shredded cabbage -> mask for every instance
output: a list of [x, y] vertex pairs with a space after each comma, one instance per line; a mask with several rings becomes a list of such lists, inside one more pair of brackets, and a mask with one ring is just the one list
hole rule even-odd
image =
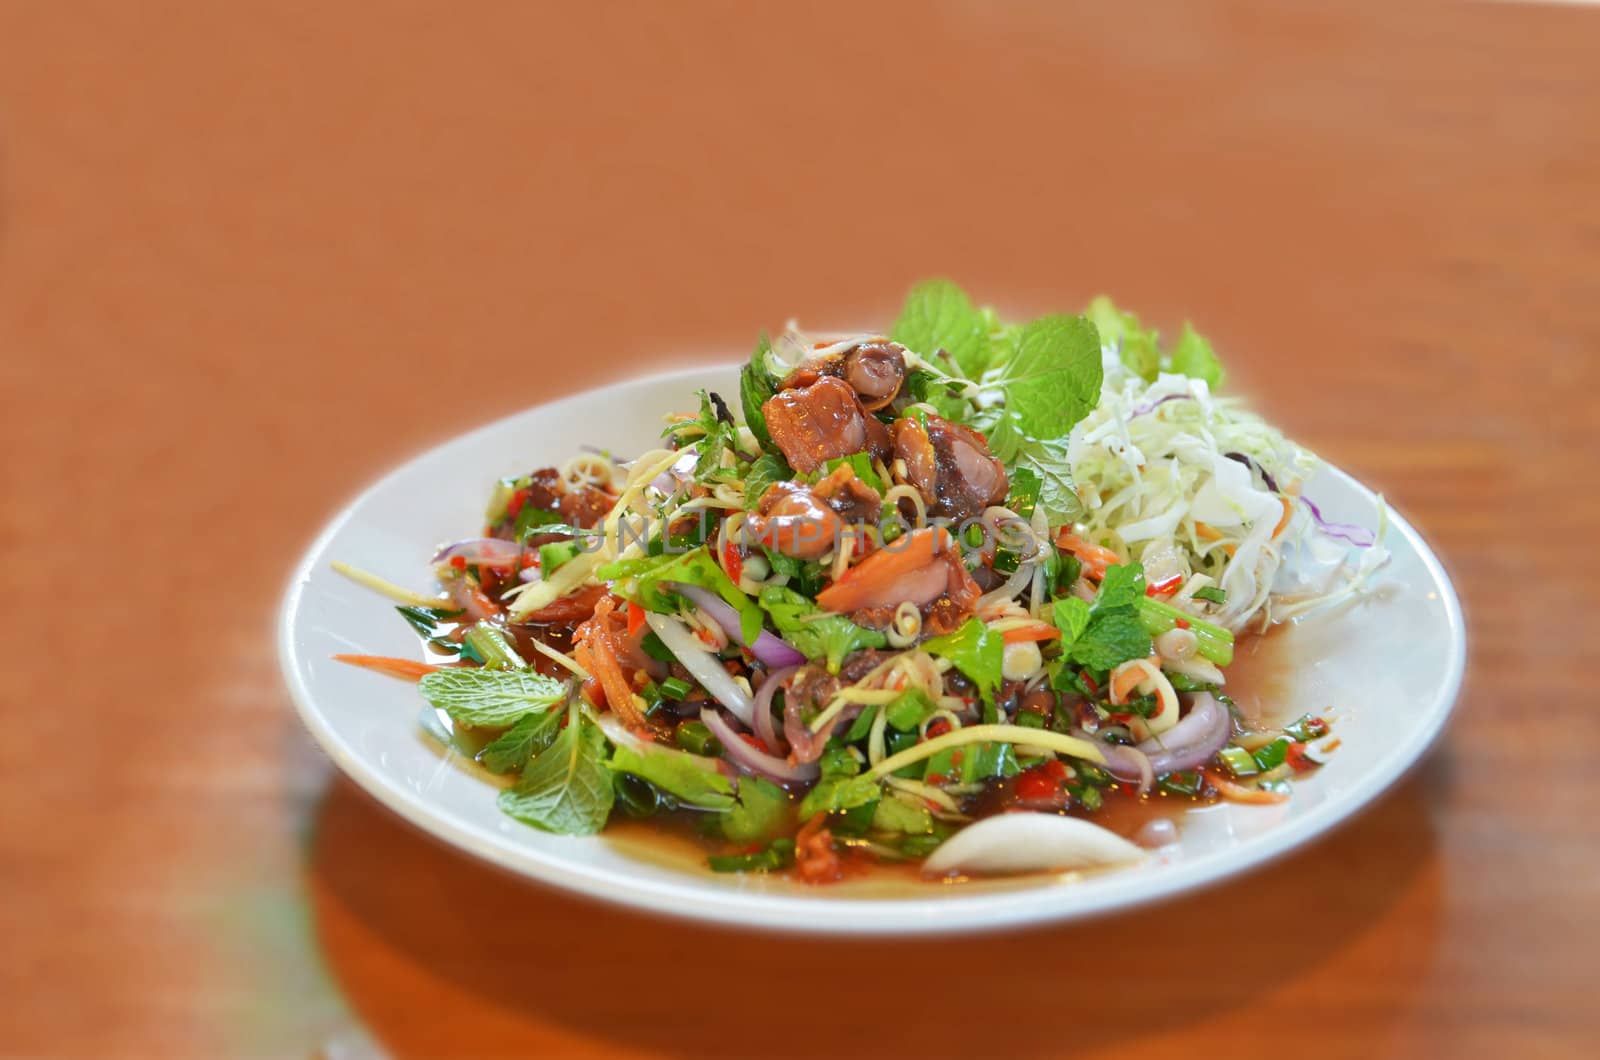
[[[1164, 561], [1163, 570], [1181, 575], [1185, 582], [1174, 602], [1199, 614], [1205, 605], [1191, 596], [1194, 590], [1213, 584], [1226, 592], [1226, 600], [1206, 616], [1234, 632], [1298, 615], [1353, 593], [1388, 557], [1381, 544], [1356, 549], [1323, 533], [1297, 498], [1304, 483], [1318, 468], [1317, 459], [1233, 399], [1213, 396], [1205, 380], [1164, 372], [1150, 382], [1126, 368], [1114, 344], [1102, 349], [1104, 378], [1099, 405], [1071, 431], [1067, 460], [1083, 508], [1081, 537], [1110, 546], [1128, 558]], [[1242, 454], [1270, 476], [1280, 492], [1273, 492], [1246, 462], [1228, 454]]]

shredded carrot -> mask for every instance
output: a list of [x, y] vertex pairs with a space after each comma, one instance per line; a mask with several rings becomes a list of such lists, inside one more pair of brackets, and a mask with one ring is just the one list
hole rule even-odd
[[1287, 794], [1239, 785], [1214, 770], [1208, 769], [1202, 771], [1206, 778], [1224, 798], [1235, 802], [1255, 804], [1280, 804], [1290, 798]]
[[403, 680], [417, 681], [427, 674], [446, 668], [442, 665], [430, 664], [402, 658], [371, 655], [347, 654], [336, 654], [331, 657], [337, 661], [357, 666]]
[[1198, 536], [1206, 540], [1219, 540], [1224, 536], [1222, 532], [1204, 522], [1196, 521], [1194, 524], [1195, 531]]
[[1275, 528], [1271, 536], [1274, 540], [1281, 534], [1288, 524], [1292, 516], [1293, 512], [1291, 501], [1286, 497], [1279, 497], [1282, 508], [1282, 515]]
[[1126, 702], [1130, 692], [1134, 691], [1141, 683], [1152, 679], [1148, 667], [1130, 665], [1114, 674], [1111, 681], [1110, 698], [1113, 704], [1120, 705]]
[[1123, 560], [1116, 552], [1103, 546], [1086, 541], [1063, 528], [1056, 538], [1057, 547], [1073, 554], [1083, 563], [1085, 573], [1101, 579], [1109, 566], [1121, 564]]
[[839, 880], [842, 875], [842, 866], [835, 850], [831, 831], [825, 827], [826, 815], [819, 813], [802, 825], [795, 838], [796, 846], [796, 868], [799, 875], [806, 883], [823, 884]]
[[645, 722], [634, 701], [634, 697], [619, 662], [607, 628], [616, 603], [615, 598], [608, 595], [600, 599], [590, 620], [580, 627], [575, 638], [575, 659], [598, 680], [604, 693], [608, 708], [632, 729], [645, 729]]
[[1002, 640], [1008, 644], [1042, 641], [1056, 639], [1061, 636], [1060, 630], [1052, 626], [1040, 624], [1013, 628], [1003, 631]]

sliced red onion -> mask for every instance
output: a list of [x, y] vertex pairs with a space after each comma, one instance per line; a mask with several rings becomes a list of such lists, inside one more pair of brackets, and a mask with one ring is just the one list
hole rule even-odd
[[1333, 522], [1326, 519], [1318, 507], [1309, 497], [1301, 496], [1300, 500], [1308, 507], [1314, 520], [1322, 531], [1328, 536], [1343, 540], [1356, 547], [1371, 548], [1376, 542], [1376, 535], [1371, 531], [1358, 525]]
[[1107, 770], [1120, 781], [1137, 783], [1140, 794], [1146, 793], [1153, 785], [1155, 774], [1149, 756], [1137, 748], [1098, 740], [1089, 733], [1078, 731], [1073, 734], [1092, 741], [1105, 757]]
[[[741, 645], [745, 645], [739, 613], [717, 594], [702, 587], [673, 582], [668, 584], [672, 590], [690, 600], [717, 622], [729, 639]], [[769, 631], [763, 630], [749, 648], [767, 667], [784, 667], [797, 665], [806, 661], [806, 655]]]
[[800, 703], [792, 697], [786, 696], [784, 720], [784, 734], [788, 741], [791, 756], [802, 762], [814, 762], [819, 759], [831, 735], [838, 727], [851, 721], [865, 708], [859, 703], [847, 704], [816, 732], [812, 732], [800, 715]]
[[1210, 693], [1198, 693], [1193, 696], [1191, 710], [1167, 732], [1138, 744], [1138, 750], [1149, 756], [1150, 767], [1156, 776], [1200, 767], [1226, 745], [1231, 731], [1231, 718], [1226, 708]]
[[476, 538], [459, 541], [441, 548], [434, 556], [432, 562], [436, 564], [460, 556], [470, 565], [484, 565], [494, 567], [510, 568], [516, 565], [522, 550], [518, 543], [497, 538]]
[[728, 673], [721, 664], [681, 622], [671, 616], [646, 611], [645, 620], [663, 643], [702, 687], [744, 723], [749, 724], [754, 714], [754, 705], [751, 697]]
[[682, 455], [668, 468], [651, 481], [650, 485], [660, 492], [669, 495], [691, 480], [699, 457], [696, 448], [692, 446], [682, 449]]
[[821, 769], [814, 763], [792, 763], [785, 759], [761, 751], [747, 742], [717, 710], [708, 707], [701, 711], [701, 720], [722, 744], [726, 754], [737, 765], [748, 772], [782, 783], [806, 782], [816, 779]]
[[1130, 418], [1142, 416], [1154, 411], [1158, 407], [1169, 402], [1177, 400], [1192, 400], [1192, 395], [1187, 393], [1177, 393], [1168, 395], [1154, 401], [1143, 404], [1135, 408], [1130, 414]]
[[523, 569], [518, 575], [519, 580], [523, 582], [530, 582], [537, 581], [542, 579], [542, 572], [540, 568], [536, 566], [531, 566]]
[[787, 741], [778, 734], [773, 723], [771, 706], [774, 694], [783, 683], [799, 669], [799, 665], [795, 665], [772, 671], [757, 691], [754, 703], [754, 730], [757, 736], [775, 751], [787, 752]]
[[1251, 457], [1241, 452], [1229, 452], [1224, 454], [1225, 457], [1242, 464], [1260, 475], [1265, 485], [1275, 494], [1280, 492], [1277, 484], [1274, 478], [1267, 470]]

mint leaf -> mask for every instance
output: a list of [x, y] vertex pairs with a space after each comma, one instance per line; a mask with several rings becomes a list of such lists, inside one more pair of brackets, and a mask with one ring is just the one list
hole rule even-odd
[[768, 453], [763, 455], [753, 462], [744, 476], [744, 487], [745, 503], [747, 510], [754, 510], [769, 486], [775, 482], [791, 480], [795, 474], [782, 457]]
[[976, 379], [988, 366], [991, 354], [989, 335], [991, 321], [989, 315], [974, 307], [964, 292], [952, 282], [940, 279], [923, 282], [912, 289], [891, 331], [892, 339], [927, 359], [942, 349], [951, 356], [964, 375]]
[[667, 748], [643, 747], [637, 749], [618, 744], [608, 765], [612, 771], [631, 774], [674, 796], [686, 805], [701, 809], [714, 811], [727, 810], [735, 806], [732, 784], [715, 766], [711, 759], [701, 760], [686, 753]]
[[483, 748], [478, 755], [478, 762], [492, 773], [501, 774], [516, 772], [526, 767], [531, 758], [547, 748], [556, 739], [563, 713], [555, 710], [546, 710], [542, 712], [526, 714], [502, 734]]
[[1209, 342], [1201, 336], [1186, 322], [1172, 354], [1170, 367], [1171, 371], [1204, 380], [1213, 391], [1220, 387], [1225, 377], [1225, 373]]
[[575, 698], [568, 711], [568, 723], [550, 746], [533, 760], [516, 786], [501, 792], [497, 801], [504, 812], [521, 821], [550, 832], [567, 835], [591, 835], [603, 829], [615, 800], [612, 776], [605, 763], [606, 740], [598, 728], [580, 714]]
[[729, 840], [740, 843], [748, 843], [768, 838], [783, 830], [788, 799], [784, 791], [767, 779], [756, 777], [745, 777], [740, 780], [737, 796], [738, 800], [721, 819], [723, 833]]
[[949, 659], [957, 669], [974, 681], [985, 698], [991, 698], [1001, 682], [1004, 646], [1002, 635], [974, 617], [956, 631], [924, 642], [920, 647], [928, 653]]
[[770, 344], [766, 335], [762, 335], [750, 360], [741, 370], [740, 383], [740, 397], [746, 424], [764, 449], [772, 446], [762, 407], [775, 391], [775, 382], [767, 368], [767, 355], [770, 349]]
[[1066, 525], [1076, 521], [1082, 512], [1082, 506], [1071, 477], [1067, 438], [1027, 441], [1016, 461], [1016, 469], [1028, 469], [1040, 478], [1038, 502], [1044, 509], [1050, 526]]
[[566, 683], [529, 670], [445, 669], [425, 675], [419, 683], [419, 691], [431, 705], [445, 711], [455, 722], [471, 727], [497, 728], [510, 726], [529, 713], [545, 711], [566, 696]]
[[1049, 439], [1062, 437], [1098, 404], [1103, 374], [1099, 336], [1093, 324], [1084, 317], [1053, 315], [1037, 319], [1021, 329], [1001, 369], [999, 381], [1006, 393], [1006, 409], [1016, 416], [1019, 429], [1030, 438]]
[[781, 635], [809, 659], [826, 658], [829, 673], [837, 673], [844, 659], [858, 650], [883, 647], [888, 643], [885, 634], [855, 624], [845, 617], [824, 612], [810, 600], [798, 593], [783, 587], [771, 586], [762, 589], [759, 598], [760, 606], [766, 610]]
[[931, 405], [940, 417], [958, 423], [965, 422], [973, 410], [969, 399], [952, 392], [952, 383], [925, 369], [919, 368], [908, 373], [905, 384], [905, 391], [914, 401]]
[[1057, 600], [1053, 607], [1053, 617], [1063, 632], [1062, 651], [1065, 658], [1090, 670], [1107, 671], [1126, 661], [1147, 656], [1152, 648], [1151, 636], [1138, 612], [1138, 606], [1145, 598], [1145, 581], [1141, 564], [1131, 563], [1107, 568], [1092, 610], [1075, 597]]
[[1064, 653], [1082, 635], [1090, 621], [1090, 605], [1077, 597], [1066, 597], [1053, 601], [1052, 616], [1054, 623], [1062, 632], [1062, 645]]
[[1135, 315], [1118, 309], [1107, 296], [1102, 295], [1095, 298], [1085, 310], [1085, 315], [1096, 327], [1103, 345], [1117, 345], [1122, 363], [1130, 370], [1149, 381], [1154, 381], [1160, 371], [1161, 357], [1158, 332], [1144, 329]]
[[1095, 604], [1095, 611], [1101, 612], [1115, 608], [1134, 606], [1145, 594], [1145, 582], [1142, 565], [1137, 563], [1109, 566], [1100, 585]]
[[1084, 632], [1072, 646], [1070, 658], [1090, 670], [1107, 671], [1127, 661], [1148, 656], [1151, 646], [1151, 639], [1138, 616], [1131, 607], [1093, 616]]

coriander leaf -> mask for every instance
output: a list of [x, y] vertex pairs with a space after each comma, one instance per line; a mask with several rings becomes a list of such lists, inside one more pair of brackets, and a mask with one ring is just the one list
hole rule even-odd
[[929, 280], [912, 289], [891, 331], [891, 338], [918, 354], [929, 357], [941, 349], [949, 353], [964, 375], [976, 379], [988, 366], [990, 359], [990, 318], [982, 310], [975, 308], [962, 290], [949, 280]]
[[1018, 428], [1027, 436], [1044, 439], [1061, 438], [1098, 404], [1103, 374], [1099, 336], [1093, 324], [1084, 317], [1052, 315], [1035, 320], [1022, 328], [1001, 368], [999, 382], [1006, 394], [1006, 408], [1016, 416]]
[[433, 706], [443, 710], [456, 722], [471, 727], [493, 728], [510, 726], [527, 714], [545, 711], [566, 696], [567, 684], [529, 670], [446, 669], [424, 675], [418, 686], [423, 697]]
[[1133, 608], [1127, 607], [1093, 615], [1084, 631], [1072, 646], [1070, 656], [1074, 661], [1091, 670], [1107, 671], [1127, 661], [1149, 655], [1151, 647], [1151, 638]]
[[927, 808], [890, 795], [879, 800], [875, 808], [872, 824], [874, 828], [882, 831], [899, 832], [911, 835], [927, 834], [933, 832], [933, 819]]
[[738, 800], [721, 819], [723, 834], [731, 841], [742, 843], [754, 842], [774, 835], [783, 829], [788, 798], [782, 789], [766, 779], [757, 777], [745, 777], [740, 780], [737, 794]]
[[765, 449], [772, 445], [762, 409], [763, 404], [774, 394], [774, 381], [767, 367], [767, 355], [770, 349], [770, 344], [766, 335], [762, 335], [750, 360], [741, 370], [740, 385], [740, 396], [746, 423], [760, 445]]
[[1225, 603], [1227, 596], [1226, 590], [1213, 586], [1206, 586], [1197, 590], [1192, 594], [1194, 598], [1218, 604]]
[[949, 659], [957, 669], [974, 681], [985, 698], [991, 698], [1001, 682], [1004, 650], [1003, 636], [973, 617], [954, 632], [925, 641], [921, 646], [923, 651]]
[[670, 590], [669, 583], [678, 582], [697, 586], [713, 591], [740, 613], [741, 634], [746, 643], [753, 642], [760, 634], [763, 623], [762, 613], [751, 598], [738, 589], [705, 547], [701, 546], [685, 553], [640, 557], [604, 564], [594, 573], [599, 580], [616, 582], [613, 589], [617, 594], [652, 611], [675, 614], [680, 605], [680, 598]]
[[809, 819], [819, 813], [834, 813], [847, 811], [870, 803], [879, 797], [880, 789], [878, 781], [868, 774], [850, 777], [838, 776], [822, 779], [805, 797], [800, 808], [800, 816], [804, 819]]
[[547, 748], [557, 736], [563, 713], [555, 709], [525, 715], [503, 733], [483, 748], [478, 755], [478, 762], [492, 773], [501, 774], [516, 772], [526, 767], [530, 759]]
[[1204, 380], [1213, 391], [1220, 387], [1225, 377], [1225, 373], [1209, 342], [1201, 336], [1186, 322], [1172, 354], [1170, 367], [1171, 371]]
[[917, 729], [937, 709], [937, 705], [925, 692], [917, 688], [909, 688], [887, 705], [887, 723], [898, 731], [907, 732]]
[[1148, 381], [1154, 381], [1160, 370], [1159, 333], [1144, 329], [1136, 315], [1119, 310], [1108, 297], [1103, 295], [1093, 299], [1084, 314], [1097, 328], [1102, 344], [1117, 346], [1121, 360], [1127, 368]]
[[[887, 637], [881, 632], [859, 626], [842, 616], [825, 613], [806, 597], [784, 587], [769, 586], [761, 590], [758, 603], [771, 617], [780, 634], [809, 659], [826, 657], [829, 673], [836, 673], [845, 658], [856, 651], [866, 648], [879, 648], [887, 645]], [[822, 615], [818, 619], [807, 616]]]
[[1064, 653], [1080, 637], [1089, 624], [1090, 614], [1090, 607], [1085, 601], [1076, 597], [1066, 597], [1053, 601], [1052, 616], [1054, 623], [1062, 632], [1062, 646]]
[[611, 770], [631, 774], [674, 796], [686, 805], [713, 811], [727, 810], [735, 806], [732, 784], [716, 767], [711, 759], [700, 759], [687, 753], [663, 747], [642, 746], [638, 749], [618, 744], [608, 765]]
[[580, 714], [575, 698], [569, 708], [567, 724], [551, 745], [531, 762], [516, 785], [500, 793], [498, 801], [502, 810], [514, 818], [555, 834], [590, 835], [603, 829], [615, 799], [612, 775], [605, 765], [606, 740], [598, 728]]

